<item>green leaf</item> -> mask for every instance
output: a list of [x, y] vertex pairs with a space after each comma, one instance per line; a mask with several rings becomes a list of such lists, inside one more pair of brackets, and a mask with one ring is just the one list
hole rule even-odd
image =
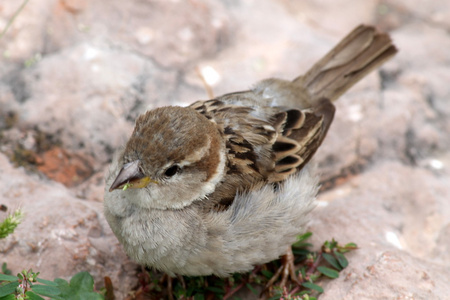
[[0, 296], [0, 300], [14, 300], [17, 298], [12, 294], [8, 295], [5, 296], [1, 297]]
[[258, 295], [259, 294], [258, 292], [251, 284], [247, 283], [246, 282], [246, 286], [254, 295]]
[[357, 244], [353, 243], [349, 243], [345, 245], [344, 248], [352, 249], [356, 249], [358, 248]]
[[13, 294], [15, 291], [17, 286], [19, 286], [19, 282], [15, 281], [2, 286], [0, 286], [0, 297], [7, 296], [5, 295]]
[[195, 289], [195, 288], [191, 286], [192, 287], [188, 287], [186, 291], [186, 294], [185, 295], [189, 297], [190, 297], [192, 296]]
[[65, 295], [69, 296], [71, 292], [71, 288], [69, 284], [66, 280], [58, 278], [57, 278], [53, 281], [58, 284], [58, 287], [61, 292], [60, 297], [64, 297]]
[[7, 264], [5, 261], [2, 265], [2, 273], [6, 275], [11, 275], [12, 273], [12, 271], [11, 270], [7, 268]]
[[94, 282], [93, 278], [88, 272], [84, 271], [85, 272], [80, 272], [74, 275], [70, 281], [70, 286], [75, 289], [79, 291], [86, 291], [90, 292], [93, 291]]
[[198, 295], [194, 295], [194, 300], [204, 300], [204, 295], [202, 294], [196, 294]]
[[57, 296], [52, 297], [56, 299], [73, 300], [99, 300], [104, 298], [99, 294], [93, 292], [93, 279], [91, 275], [87, 272], [80, 272], [73, 276], [69, 283], [62, 279], [58, 278], [53, 281], [58, 284], [58, 289], [62, 292]]
[[0, 281], [17, 281], [19, 278], [16, 276], [8, 275], [4, 274], [0, 274]]
[[261, 270], [261, 272], [265, 277], [269, 279], [273, 277], [273, 273], [267, 270]]
[[322, 275], [319, 271], [317, 274], [317, 272], [309, 275], [309, 279], [311, 282], [315, 282], [316, 280], [322, 276]]
[[57, 278], [53, 281], [59, 286], [69, 286], [69, 283], [65, 280], [60, 278]]
[[33, 293], [34, 292], [43, 296], [52, 297], [52, 296], [56, 296], [61, 294], [61, 292], [59, 288], [54, 286], [40, 285], [36, 285], [36, 284], [32, 286]]
[[301, 270], [300, 268], [299, 273], [301, 273], [302, 277], [302, 278], [306, 278], [306, 271], [305, 267], [301, 267]]
[[282, 291], [280, 290], [278, 290], [278, 292], [276, 287], [275, 290], [274, 296], [271, 297], [267, 300], [279, 300], [283, 298], [281, 298], [282, 296]]
[[311, 282], [303, 282], [302, 285], [307, 288], [314, 290], [320, 293], [323, 293], [323, 288]]
[[208, 290], [216, 294], [223, 294], [226, 292], [222, 289], [217, 287], [209, 286], [205, 288], [207, 289], [205, 290]]
[[71, 297], [64, 297], [61, 299], [67, 300], [71, 299], [70, 300], [74, 299], [79, 300], [104, 300], [104, 299], [101, 295], [94, 292], [79, 292], [75, 294], [70, 296]]
[[297, 242], [302, 241], [304, 241], [312, 236], [314, 234], [311, 232], [307, 232], [301, 235], [297, 236]]
[[346, 253], [356, 249], [358, 249], [358, 248], [357, 244], [353, 243], [349, 243], [344, 246], [338, 246], [337, 249], [340, 253]]
[[302, 235], [297, 236], [297, 241], [291, 246], [293, 247], [300, 248], [304, 248], [312, 246], [313, 245], [309, 243], [305, 243], [305, 240], [309, 239], [312, 235], [312, 233], [310, 232], [308, 232]]
[[338, 278], [339, 276], [339, 272], [335, 270], [329, 268], [327, 267], [321, 266], [317, 268], [317, 270], [326, 276], [330, 278]]
[[31, 291], [27, 291], [29, 292], [26, 292], [27, 297], [28, 295], [28, 299], [33, 300], [45, 300], [45, 299], [36, 294]]
[[343, 267], [339, 264], [338, 260], [332, 255], [327, 253], [323, 253], [322, 255], [325, 260], [332, 266], [338, 270], [342, 270]]
[[346, 268], [348, 265], [348, 261], [345, 256], [341, 253], [337, 251], [334, 251], [335, 256], [336, 256], [339, 263], [342, 267], [342, 268]]
[[58, 286], [58, 283], [57, 283], [53, 281], [45, 280], [46, 279], [37, 278], [37, 282], [50, 286]]
[[297, 242], [292, 245], [293, 250], [294, 249], [305, 249], [313, 247], [313, 244], [305, 242]]
[[302, 290], [304, 291], [299, 291], [301, 292], [294, 294], [297, 295], [298, 293], [298, 296], [302, 296], [304, 297], [300, 299], [307, 299], [312, 291], [310, 290]]
[[328, 252], [332, 250], [338, 246], [337, 240], [336, 242], [333, 238], [331, 242], [329, 241], [325, 241], [322, 247], [323, 247], [323, 249], [327, 252]]
[[311, 251], [310, 251], [306, 249], [303, 248], [306, 248], [302, 246], [302, 247], [297, 248], [293, 248], [292, 251], [295, 256], [303, 256], [303, 260], [308, 254], [310, 254]]

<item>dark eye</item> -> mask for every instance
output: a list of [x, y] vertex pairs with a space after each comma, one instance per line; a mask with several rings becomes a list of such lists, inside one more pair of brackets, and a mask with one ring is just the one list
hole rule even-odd
[[174, 165], [170, 167], [164, 172], [165, 176], [170, 177], [171, 177], [178, 173], [180, 169], [181, 168], [177, 165]]

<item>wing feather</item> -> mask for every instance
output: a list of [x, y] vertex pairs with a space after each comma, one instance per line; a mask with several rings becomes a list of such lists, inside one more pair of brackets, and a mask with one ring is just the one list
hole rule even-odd
[[236, 194], [259, 187], [263, 184], [280, 182], [285, 180], [292, 174], [299, 171], [311, 158], [321, 143], [331, 123], [334, 113], [334, 106], [326, 99], [321, 100], [316, 108], [300, 109], [284, 109], [280, 107], [263, 106], [257, 105], [257, 98], [252, 91], [224, 95], [219, 98], [206, 101], [197, 101], [190, 106], [216, 124], [225, 141], [227, 152], [226, 176], [209, 197], [210, 207], [224, 209], [231, 204]]

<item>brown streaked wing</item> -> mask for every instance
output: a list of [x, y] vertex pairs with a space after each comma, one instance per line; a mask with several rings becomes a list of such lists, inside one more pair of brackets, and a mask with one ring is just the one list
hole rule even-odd
[[[226, 174], [223, 181], [217, 185], [215, 192], [209, 195], [208, 207], [215, 209], [226, 209], [232, 202], [237, 193], [259, 187], [263, 184], [283, 181], [290, 175], [300, 170], [311, 158], [323, 140], [334, 116], [334, 106], [326, 99], [321, 100], [315, 108], [303, 110], [294, 109], [284, 110], [279, 110], [268, 120], [262, 120], [254, 117], [250, 114], [254, 109], [250, 107], [230, 104], [218, 99], [196, 102], [190, 106], [217, 124], [219, 130], [223, 136], [226, 144], [227, 152]], [[237, 93], [236, 96], [243, 97], [246, 93]], [[273, 111], [275, 108], [266, 108]]]

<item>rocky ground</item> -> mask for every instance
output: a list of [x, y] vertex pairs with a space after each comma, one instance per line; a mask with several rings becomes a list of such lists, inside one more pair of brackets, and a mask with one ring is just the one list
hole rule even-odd
[[[205, 73], [215, 95], [249, 88], [256, 80], [274, 76], [290, 79], [302, 73], [359, 23], [373, 24], [390, 32], [400, 51], [396, 57], [357, 85], [338, 101], [335, 122], [315, 160], [322, 175], [323, 188], [309, 228], [314, 234], [312, 242], [317, 245], [333, 237], [342, 242], [356, 242], [360, 248], [349, 255], [350, 264], [337, 279], [324, 284], [325, 293], [319, 299], [445, 299], [450, 293], [450, 84], [450, 3], [444, 0], [426, 1], [327, 0], [305, 1], [274, 0], [268, 1], [245, 0], [137, 1], [40, 0], [28, 2], [0, 39], [0, 135], [0, 203], [12, 210], [20, 206], [27, 216], [13, 235], [0, 242], [0, 262], [6, 262], [14, 272], [31, 267], [45, 278], [69, 278], [78, 271], [88, 270], [101, 286], [103, 276], [110, 275], [120, 300], [136, 282], [136, 265], [128, 261], [102, 215], [103, 179], [114, 153], [126, 140], [132, 129], [136, 116], [147, 108], [171, 104], [184, 105], [207, 96], [199, 73]], [[0, 29], [7, 27], [23, 1], [1, 1], [0, 6]], [[7, 215], [0, 211], [0, 220]]]

